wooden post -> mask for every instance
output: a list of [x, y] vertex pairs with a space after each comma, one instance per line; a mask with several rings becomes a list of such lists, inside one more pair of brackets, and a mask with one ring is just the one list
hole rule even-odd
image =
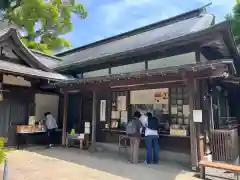
[[186, 72], [182, 72], [182, 77], [188, 89], [189, 95], [189, 112], [190, 110], [189, 117], [190, 135], [191, 154], [191, 162], [192, 168], [193, 170], [197, 170], [198, 164], [198, 143], [197, 132], [197, 128], [196, 123], [193, 122], [193, 110], [196, 109], [196, 99], [197, 83], [195, 78], [190, 75], [186, 74]]
[[205, 147], [204, 146], [204, 136], [201, 136], [199, 139], [200, 143], [199, 141], [199, 151], [200, 157], [200, 161], [204, 160], [204, 153], [205, 155], [204, 151]]
[[66, 145], [67, 129], [67, 121], [68, 111], [67, 113], [68, 109], [68, 92], [66, 91], [64, 91], [64, 95], [63, 110], [63, 120], [62, 124], [63, 122], [62, 129], [62, 145], [64, 146]]
[[91, 137], [91, 144], [90, 151], [93, 152], [95, 151], [96, 137], [96, 112], [97, 98], [97, 94], [96, 90], [94, 90], [92, 91], [93, 95], [92, 110], [92, 124], [91, 128], [92, 126]]

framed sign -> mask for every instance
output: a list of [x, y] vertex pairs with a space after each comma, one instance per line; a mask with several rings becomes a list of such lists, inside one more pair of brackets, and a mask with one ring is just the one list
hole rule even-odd
[[101, 100], [100, 103], [100, 121], [106, 121], [106, 100]]

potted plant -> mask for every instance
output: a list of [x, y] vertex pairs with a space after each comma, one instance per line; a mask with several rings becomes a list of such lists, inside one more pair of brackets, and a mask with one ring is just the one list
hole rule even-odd
[[4, 164], [4, 172], [1, 172], [1, 170], [0, 170], [0, 174], [3, 174], [3, 180], [6, 180], [7, 178], [7, 171], [6, 156], [6, 149], [4, 147], [5, 142], [4, 138], [0, 138], [0, 166], [3, 162]]

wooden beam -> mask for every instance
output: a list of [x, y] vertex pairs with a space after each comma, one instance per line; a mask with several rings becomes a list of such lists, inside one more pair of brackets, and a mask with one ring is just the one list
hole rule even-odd
[[[164, 83], [182, 81], [181, 75], [181, 71], [180, 73], [175, 73], [167, 74], [161, 73], [157, 75], [146, 75], [148, 74], [144, 75], [146, 76], [138, 75], [142, 77], [129, 77], [124, 78], [107, 80], [103, 78], [101, 80], [98, 78], [94, 79], [93, 78], [91, 82], [85, 82], [73, 83], [67, 84], [65, 88], [69, 90], [82, 89], [91, 89], [98, 88], [96, 89], [102, 88], [118, 86], [125, 86], [125, 87], [134, 85], [137, 86], [141, 86], [145, 84], [158, 83]], [[196, 70], [190, 71], [188, 72], [190, 76], [195, 77], [198, 79], [202, 79], [210, 77], [220, 77], [224, 71], [227, 71], [227, 67], [223, 64], [219, 64], [221, 65], [213, 65], [212, 69], [210, 67], [203, 70]]]
[[66, 146], [64, 145], [66, 145], [67, 129], [67, 124], [68, 108], [68, 92], [66, 91], [64, 91], [64, 95], [63, 108], [63, 118], [62, 133], [62, 145]]
[[151, 89], [166, 88], [172, 88], [181, 87], [185, 87], [185, 85], [183, 81], [182, 80], [180, 81], [164, 82], [149, 83], [136, 85], [124, 86], [117, 86], [111, 87], [111, 90], [114, 91], [120, 91], [118, 90], [124, 91], [141, 90]]
[[128, 78], [124, 79], [114, 80], [109, 83], [109, 87], [120, 86], [124, 86], [141, 85], [154, 83], [165, 82], [169, 82], [179, 81], [183, 80], [176, 74], [170, 75], [166, 75], [162, 74], [164, 75], [157, 75], [149, 76], [147, 75], [143, 77], [139, 78]]

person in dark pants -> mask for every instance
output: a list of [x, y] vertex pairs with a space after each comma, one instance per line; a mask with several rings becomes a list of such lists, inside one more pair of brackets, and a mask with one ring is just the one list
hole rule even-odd
[[145, 141], [147, 154], [145, 163], [149, 164], [152, 163], [152, 159], [153, 159], [153, 163], [157, 164], [159, 160], [159, 150], [158, 137], [159, 139], [158, 132], [158, 126], [159, 128], [158, 120], [157, 118], [152, 116], [152, 113], [148, 112], [146, 115], [141, 117], [140, 120], [142, 123], [142, 125], [145, 129]]
[[44, 114], [45, 118], [45, 123], [47, 131], [48, 137], [47, 136], [48, 140], [47, 138], [48, 146], [50, 148], [52, 148], [54, 143], [54, 136], [55, 132], [58, 127], [56, 121], [56, 120], [50, 112], [47, 112]]

